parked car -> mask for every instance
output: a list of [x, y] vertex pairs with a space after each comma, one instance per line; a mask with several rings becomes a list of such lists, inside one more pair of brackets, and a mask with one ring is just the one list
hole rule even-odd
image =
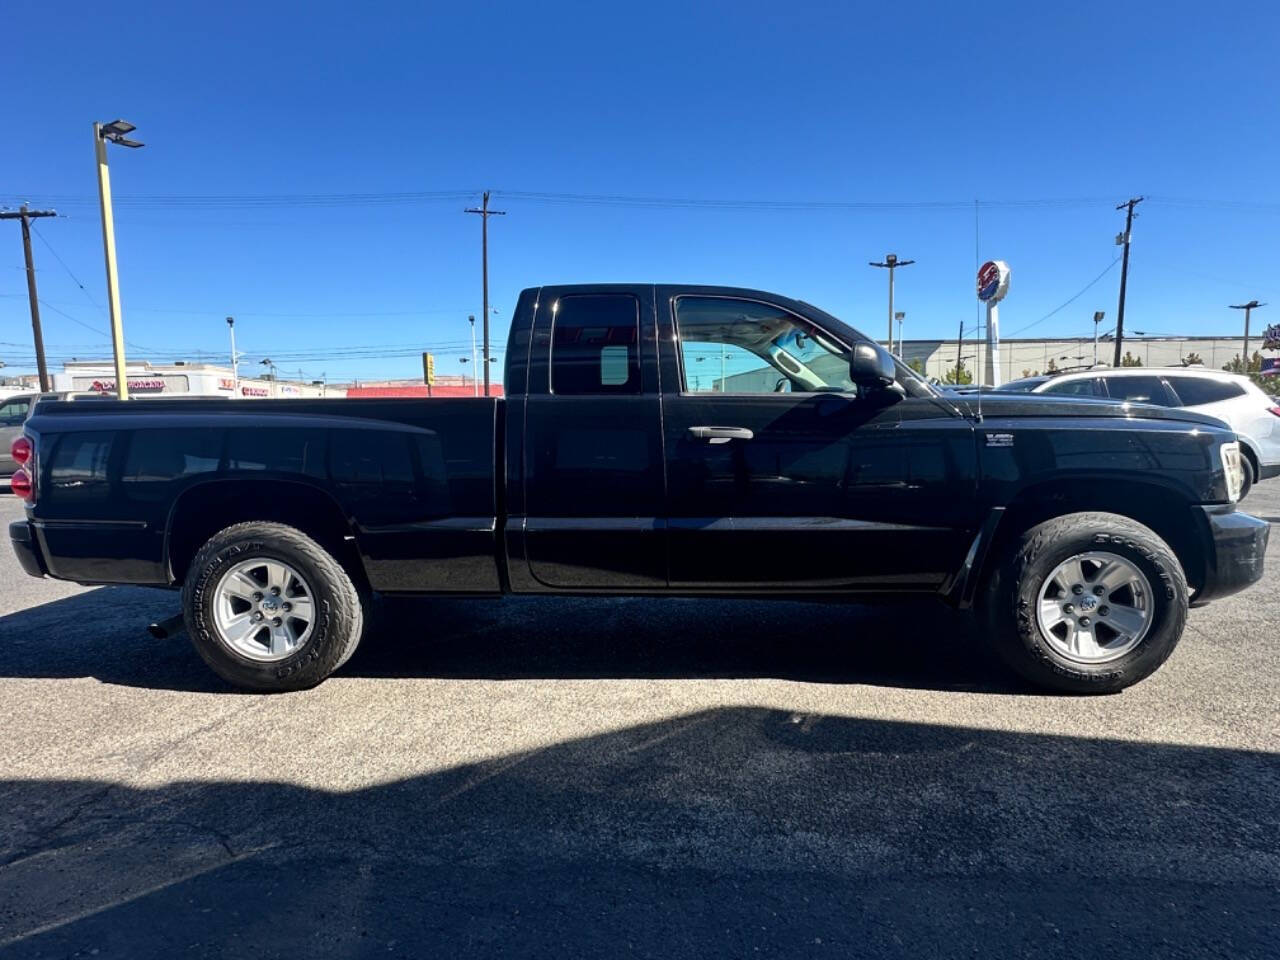
[[[1236, 511], [1244, 473], [1236, 436], [1215, 418], [1180, 409], [1001, 394], [944, 396], [868, 338], [818, 308], [774, 294], [726, 287], [601, 285], [540, 287], [522, 292], [512, 322], [504, 380], [507, 398], [42, 403], [27, 424], [18, 489], [29, 503], [9, 534], [25, 571], [74, 581], [180, 587], [187, 631], [202, 657], [227, 681], [256, 690], [290, 690], [314, 685], [345, 663], [361, 640], [371, 593], [494, 596], [506, 593], [861, 599], [889, 596], [934, 598], [980, 616], [986, 638], [1013, 668], [1044, 688], [1080, 692], [1118, 691], [1157, 670], [1181, 637], [1189, 606], [1232, 593], [1260, 579], [1270, 524]], [[858, 641], [831, 619], [802, 625], [779, 643]]]
[[1053, 374], [1024, 377], [1006, 382], [993, 389], [1003, 392], [1024, 393], [1034, 392], [1035, 388], [1053, 379]]
[[[1177, 367], [1173, 368], [1104, 368], [1055, 376], [1034, 386], [1030, 392], [1054, 396], [1093, 397], [1154, 404], [1193, 410], [1224, 421], [1237, 433], [1248, 468], [1245, 495], [1253, 483], [1280, 475], [1280, 404], [1246, 376], [1213, 370]], [[1012, 389], [1011, 383], [1000, 389]]]
[[10, 477], [18, 467], [17, 462], [12, 458], [10, 450], [13, 442], [21, 433], [36, 394], [24, 394], [12, 395], [0, 401], [0, 477]]

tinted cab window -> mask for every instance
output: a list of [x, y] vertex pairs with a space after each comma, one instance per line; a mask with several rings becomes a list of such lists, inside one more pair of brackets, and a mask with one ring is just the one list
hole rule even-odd
[[639, 351], [639, 304], [635, 297], [628, 295], [570, 295], [560, 298], [556, 306], [553, 323], [551, 355], [551, 393], [563, 395], [619, 395], [638, 394], [641, 390]]

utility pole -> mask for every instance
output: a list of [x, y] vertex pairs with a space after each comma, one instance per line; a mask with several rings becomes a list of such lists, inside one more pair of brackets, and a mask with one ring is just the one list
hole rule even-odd
[[51, 391], [44, 349], [30, 234], [30, 219], [57, 216], [56, 212], [51, 210], [31, 211], [25, 203], [16, 212], [10, 211], [0, 212], [0, 219], [20, 219], [21, 225], [29, 300], [35, 350], [40, 387], [42, 393]]
[[1095, 326], [1094, 339], [1093, 362], [1095, 368], [1098, 364], [1099, 325], [1104, 318], [1105, 311], [1096, 311], [1093, 316], [1093, 321]]
[[893, 327], [894, 321], [894, 270], [898, 267], [904, 267], [915, 262], [914, 260], [899, 260], [896, 254], [890, 253], [885, 256], [885, 262], [868, 262], [872, 267], [887, 268], [889, 272], [888, 328], [887, 345], [888, 350], [892, 353], [894, 333]]
[[490, 352], [487, 253], [487, 222], [490, 215], [505, 215], [505, 211], [489, 210], [490, 191], [484, 191], [482, 198], [482, 208], [468, 208], [463, 212], [482, 215], [482, 267], [483, 289], [483, 350], [484, 372], [484, 396], [490, 396], [490, 372], [489, 368]]
[[1242, 360], [1244, 365], [1242, 372], [1247, 374], [1249, 371], [1249, 354], [1248, 350], [1249, 342], [1250, 318], [1252, 309], [1261, 307], [1267, 305], [1264, 303], [1259, 303], [1256, 299], [1240, 305], [1230, 305], [1230, 309], [1243, 309], [1245, 313]]
[[1117, 210], [1127, 209], [1125, 232], [1117, 238], [1117, 244], [1123, 244], [1122, 267], [1119, 296], [1117, 324], [1115, 338], [1114, 365], [1117, 369], [1121, 364], [1121, 357], [1127, 281], [1132, 223], [1134, 218], [1134, 207], [1145, 199], [1142, 197], [1132, 198], [1116, 207]]
[[956, 380], [959, 381], [959, 372], [962, 361], [963, 334], [964, 326], [963, 320], [961, 320], [958, 334], [957, 349]]

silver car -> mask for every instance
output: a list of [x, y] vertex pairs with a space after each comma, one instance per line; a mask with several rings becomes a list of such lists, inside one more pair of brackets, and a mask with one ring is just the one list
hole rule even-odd
[[10, 452], [11, 444], [21, 433], [31, 407], [38, 395], [33, 393], [13, 395], [0, 401], [0, 477], [9, 477], [17, 470], [17, 464], [12, 458]]

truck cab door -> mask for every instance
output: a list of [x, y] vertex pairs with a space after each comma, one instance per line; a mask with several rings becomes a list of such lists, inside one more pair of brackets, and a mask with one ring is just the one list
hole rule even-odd
[[793, 309], [743, 296], [719, 295], [659, 287], [667, 480], [671, 589], [698, 592], [782, 592], [805, 593], [939, 589], [960, 566], [976, 525], [976, 459], [972, 427], [965, 419], [931, 397], [859, 391], [848, 378], [848, 346]]
[[[652, 286], [594, 286], [589, 289], [543, 287], [537, 296], [531, 332], [520, 457], [524, 516], [511, 519], [512, 585], [516, 590], [663, 590], [666, 582], [662, 432], [658, 386]], [[518, 571], [521, 549], [527, 564], [528, 581]]]

